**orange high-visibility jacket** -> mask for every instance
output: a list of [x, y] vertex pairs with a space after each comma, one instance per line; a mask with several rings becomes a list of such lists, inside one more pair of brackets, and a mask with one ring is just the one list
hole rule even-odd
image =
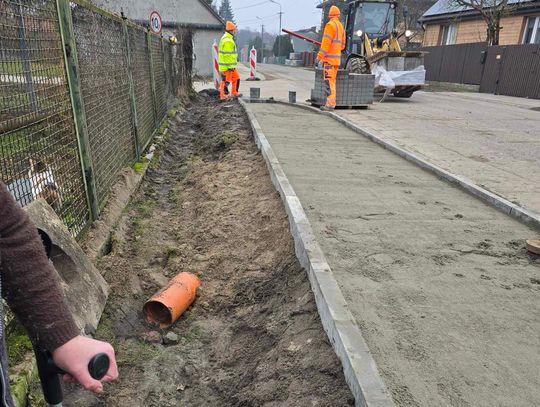
[[345, 34], [343, 26], [338, 18], [332, 18], [325, 26], [324, 32], [320, 49], [317, 55], [317, 59], [333, 66], [339, 66], [341, 62], [341, 53], [345, 48]]

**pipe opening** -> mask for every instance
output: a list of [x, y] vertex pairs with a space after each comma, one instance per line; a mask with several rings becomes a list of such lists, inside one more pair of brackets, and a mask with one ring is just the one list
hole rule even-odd
[[163, 304], [157, 301], [149, 301], [144, 305], [143, 310], [145, 318], [148, 323], [155, 324], [159, 324], [163, 328], [172, 325], [172, 310]]

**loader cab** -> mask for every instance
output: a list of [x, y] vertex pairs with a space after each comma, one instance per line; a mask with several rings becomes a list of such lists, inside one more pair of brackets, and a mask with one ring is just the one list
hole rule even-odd
[[346, 21], [347, 45], [347, 50], [349, 54], [353, 54], [364, 55], [363, 38], [364, 32], [371, 39], [383, 39], [389, 37], [392, 33], [395, 27], [396, 21], [395, 22], [397, 6], [397, 2], [369, 1], [356, 1], [348, 4], [346, 11], [347, 20]]

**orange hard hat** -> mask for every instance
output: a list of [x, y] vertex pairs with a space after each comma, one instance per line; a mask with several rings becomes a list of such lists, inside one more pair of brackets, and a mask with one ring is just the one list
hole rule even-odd
[[340, 9], [336, 6], [334, 5], [330, 7], [329, 13], [329, 17], [339, 17], [341, 13], [340, 14]]
[[232, 21], [227, 21], [226, 24], [226, 31], [232, 31], [236, 30], [237, 27], [236, 26]]

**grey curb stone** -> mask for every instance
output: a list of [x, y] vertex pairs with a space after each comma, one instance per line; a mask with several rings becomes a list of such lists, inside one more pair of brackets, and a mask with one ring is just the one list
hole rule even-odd
[[[356, 401], [356, 407], [396, 407], [381, 378], [374, 360], [356, 322], [349, 309], [346, 301], [329, 265], [314, 235], [309, 222], [301, 204], [280, 165], [254, 114], [249, 108], [246, 101], [241, 99], [240, 103], [248, 115], [255, 139], [262, 153], [270, 173], [272, 181], [284, 203], [295, 244], [295, 251], [300, 263], [306, 269], [315, 298], [318, 310], [323, 326], [342, 365], [346, 380]], [[256, 102], [261, 103], [275, 103], [274, 101]]]

